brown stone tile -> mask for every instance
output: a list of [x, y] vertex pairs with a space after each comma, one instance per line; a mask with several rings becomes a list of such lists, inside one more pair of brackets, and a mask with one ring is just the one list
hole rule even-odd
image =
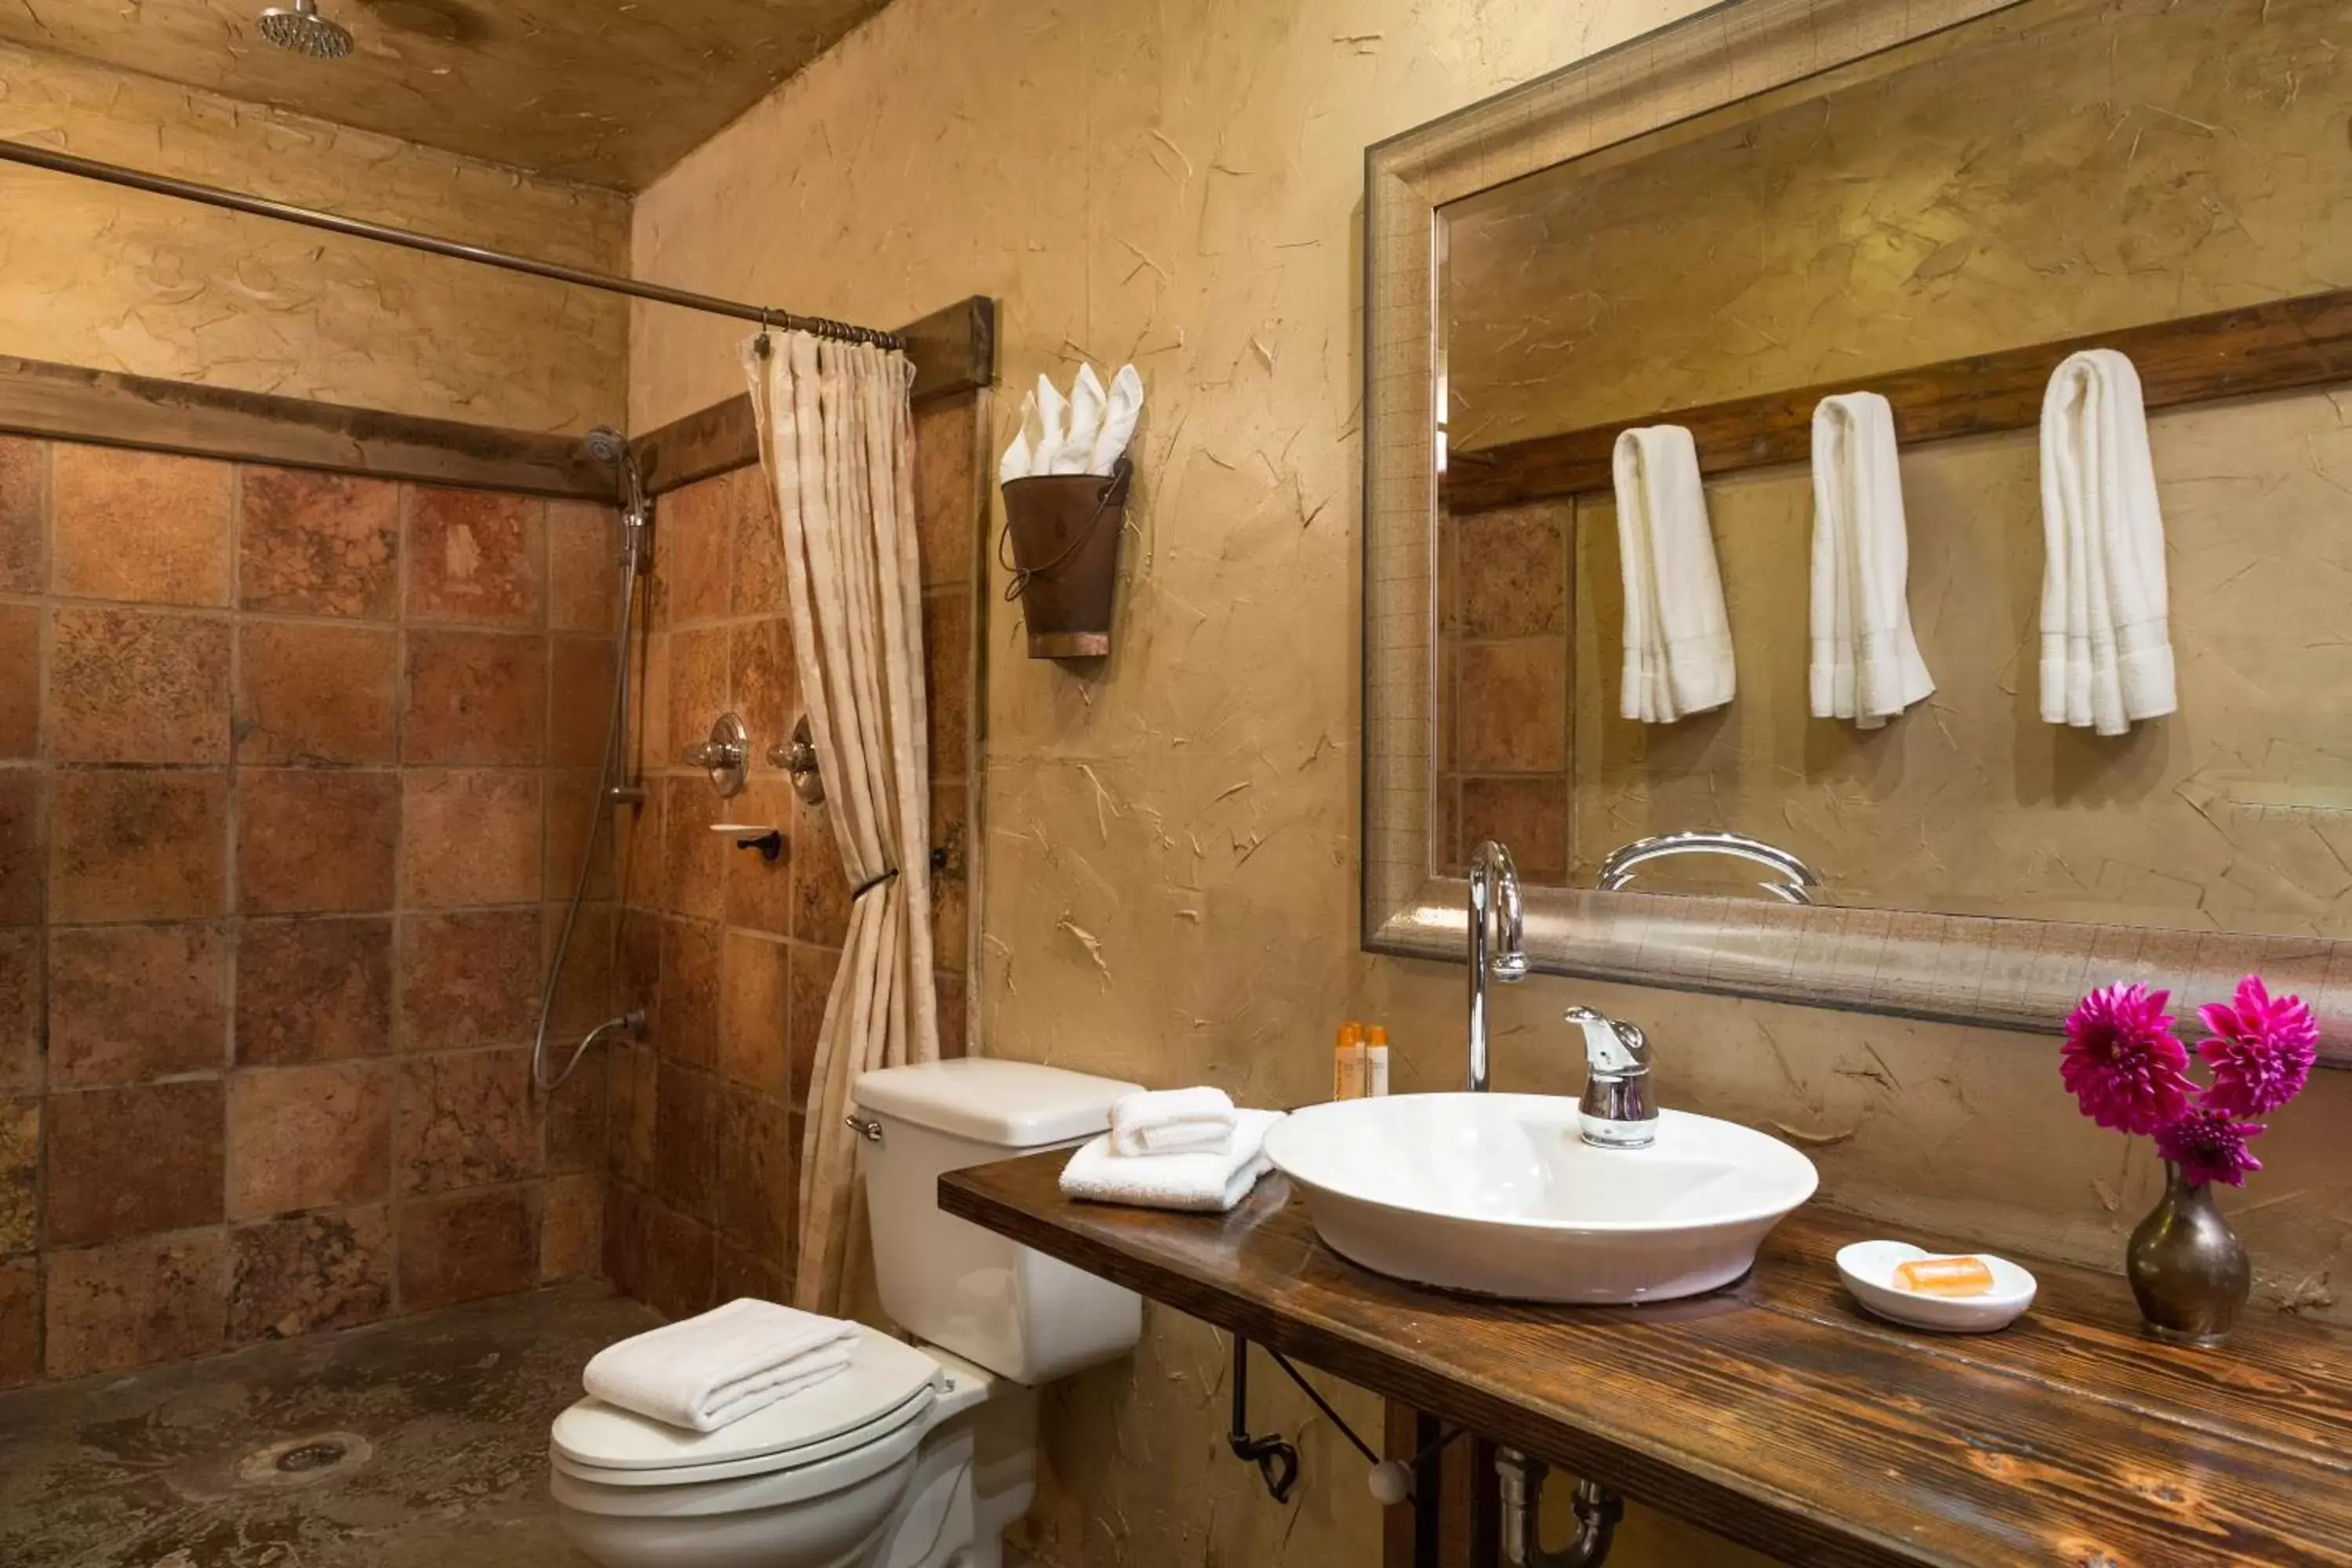
[[391, 1049], [393, 924], [388, 918], [243, 921], [238, 931], [235, 1016], [235, 1058], [241, 1066], [289, 1065], [380, 1055]]
[[926, 686], [926, 717], [931, 776], [944, 780], [965, 774], [970, 764], [973, 701], [971, 601], [967, 591], [957, 591], [924, 599], [922, 616]]
[[537, 634], [413, 629], [404, 633], [401, 747], [406, 763], [539, 765], [546, 759], [548, 720], [548, 668], [546, 638]]
[[482, 491], [419, 488], [412, 495], [407, 532], [405, 616], [411, 621], [493, 622], [536, 627], [544, 624], [544, 503], [529, 498]]
[[245, 913], [372, 912], [391, 909], [394, 900], [395, 846], [399, 836], [400, 775], [388, 771], [255, 770], [241, 770], [238, 778], [238, 907]]
[[547, 816], [543, 888], [550, 900], [569, 899], [579, 883], [581, 853], [593, 834], [593, 857], [583, 895], [592, 900], [614, 898], [617, 889], [617, 835], [601, 794], [599, 776], [592, 771], [547, 775]]
[[539, 1281], [551, 1283], [590, 1276], [597, 1271], [603, 1223], [603, 1184], [595, 1176], [577, 1174], [555, 1177], [543, 1188], [540, 1237]]
[[616, 1187], [607, 1194], [605, 1270], [617, 1287], [675, 1321], [708, 1310], [714, 1302], [713, 1237], [709, 1228], [650, 1196]]
[[781, 615], [789, 607], [782, 542], [772, 492], [761, 469], [756, 467], [735, 471], [730, 509], [733, 552], [730, 606], [736, 616]]
[[0, 1262], [0, 1389], [28, 1384], [39, 1373], [41, 1300], [38, 1259], [30, 1257]]
[[733, 540], [733, 476], [719, 474], [662, 496], [657, 510], [657, 574], [664, 582], [665, 625], [669, 627], [725, 617], [730, 610], [730, 568]]
[[[1468, 777], [1462, 780], [1460, 800], [1461, 844], [1474, 845], [1486, 838], [1496, 838], [1510, 847], [1520, 877], [1532, 883], [1557, 885], [1566, 880], [1568, 865], [1567, 833], [1569, 782], [1563, 774], [1520, 777]], [[1466, 872], [1466, 851], [1464, 866], [1450, 868], [1450, 875]]]
[[925, 587], [969, 584], [973, 580], [983, 498], [977, 482], [977, 393], [929, 403], [914, 414], [914, 494], [921, 581]]
[[547, 748], [548, 760], [555, 765], [596, 768], [604, 761], [612, 709], [614, 674], [614, 646], [610, 638], [564, 637], [552, 638]]
[[217, 1223], [223, 1217], [224, 1097], [217, 1079], [54, 1094], [48, 1100], [47, 1202], [47, 1237], [52, 1245], [73, 1245]]
[[739, 852], [729, 839], [709, 830], [714, 822], [734, 820], [727, 812], [731, 803], [719, 800], [700, 775], [664, 779], [666, 837], [664, 907], [673, 912], [713, 921], [724, 914], [726, 859]]
[[821, 1035], [827, 1000], [843, 956], [838, 950], [803, 946], [795, 942], [791, 956], [787, 1005], [787, 1029], [789, 1068], [786, 1100], [790, 1105], [803, 1106], [809, 1103], [815, 1055]]
[[1543, 502], [1462, 517], [1454, 523], [1459, 531], [1459, 624], [1463, 635], [1473, 639], [1566, 634], [1568, 627], [1567, 542], [1573, 510], [1567, 503]]
[[399, 486], [390, 481], [264, 467], [243, 468], [238, 601], [244, 608], [385, 621], [397, 610], [399, 581]]
[[388, 628], [248, 621], [240, 626], [235, 723], [236, 761], [245, 765], [381, 764], [395, 761], [395, 635]]
[[228, 783], [225, 769], [200, 772], [61, 771], [53, 777], [50, 874], [51, 915], [58, 921], [79, 921], [197, 918], [226, 913]]
[[540, 995], [541, 954], [541, 910], [535, 907], [401, 918], [397, 962], [401, 1049], [411, 1052], [517, 1043], [530, 1037]]
[[645, 1271], [646, 1221], [642, 1210], [647, 1201], [638, 1190], [615, 1181], [604, 1193], [601, 1264], [604, 1275], [619, 1293], [640, 1300]]
[[659, 778], [646, 779], [644, 800], [617, 809], [614, 816], [622, 899], [633, 906], [657, 910], [667, 899], [667, 882], [665, 790]]
[[57, 593], [78, 597], [197, 605], [220, 605], [229, 602], [232, 465], [215, 460], [63, 442], [56, 445], [51, 471], [54, 552], [52, 584]]
[[39, 1191], [41, 1100], [30, 1098], [0, 1100], [0, 1257], [31, 1253], [39, 1244]]
[[221, 1347], [225, 1329], [227, 1241], [224, 1230], [213, 1229], [164, 1237], [144, 1238], [107, 1246], [56, 1251], [49, 1256], [46, 1292], [45, 1371], [52, 1378], [68, 1378], [202, 1355]]
[[28, 605], [0, 605], [0, 759], [26, 759], [39, 754], [44, 689], [41, 649], [43, 616], [38, 607]]
[[1456, 754], [1464, 773], [1493, 772], [1559, 773], [1566, 767], [1567, 656], [1563, 641], [1556, 638], [1530, 638], [1501, 643], [1463, 645], [1459, 652], [1459, 715]]
[[49, 1081], [58, 1088], [118, 1088], [179, 1074], [218, 1070], [224, 1066], [228, 1003], [228, 941], [220, 927], [205, 924], [59, 928], [49, 937]]
[[545, 508], [549, 563], [548, 621], [551, 629], [600, 632], [610, 637], [618, 610], [620, 526], [616, 510], [610, 506], [583, 501], [550, 501]]
[[665, 1058], [708, 1068], [717, 1056], [721, 957], [719, 926], [670, 918], [662, 921], [659, 1007], [653, 1019], [652, 1041]]
[[59, 762], [185, 763], [226, 763], [229, 753], [230, 628], [225, 621], [179, 615], [105, 609], [59, 609], [54, 615], [49, 690], [53, 753]]
[[724, 937], [717, 1064], [721, 1074], [734, 1082], [772, 1094], [781, 1094], [787, 1083], [786, 1010], [788, 989], [788, 949], [782, 941], [731, 930]]
[[787, 1110], [775, 1099], [722, 1085], [719, 1099], [713, 1221], [720, 1236], [761, 1258], [781, 1261], [787, 1252], [795, 1205], [794, 1164]]
[[717, 1080], [707, 1073], [664, 1059], [657, 1071], [653, 1192], [667, 1204], [702, 1223], [709, 1222], [716, 1153], [717, 1113]]
[[408, 1058], [401, 1063], [396, 1156], [398, 1191], [405, 1194], [442, 1192], [519, 1180], [541, 1173], [541, 1134], [532, 1096], [529, 1047], [444, 1054]]
[[966, 977], [961, 973], [940, 971], [933, 975], [935, 1005], [941, 1057], [953, 1058], [967, 1056], [969, 1049], [969, 992]]
[[37, 594], [47, 587], [47, 497], [51, 443], [11, 436], [0, 436], [0, 592]]
[[401, 808], [401, 889], [407, 904], [428, 907], [536, 901], [541, 892], [542, 846], [541, 779], [536, 772], [508, 770], [411, 770], [404, 773]]
[[399, 1303], [404, 1311], [415, 1312], [527, 1289], [537, 1284], [539, 1268], [538, 1217], [533, 1194], [524, 1189], [509, 1189], [404, 1202], [397, 1215]]
[[44, 1084], [44, 1034], [46, 1018], [44, 932], [37, 927], [0, 927], [0, 1096], [38, 1091]]
[[591, 1050], [570, 1078], [556, 1089], [541, 1094], [539, 1101], [544, 1124], [545, 1168], [551, 1173], [585, 1172], [602, 1169], [606, 1161], [608, 1135], [606, 1110], [607, 1086], [613, 1062], [611, 1041]]
[[968, 785], [961, 781], [936, 784], [931, 791], [929, 821], [931, 857], [930, 875], [933, 963], [936, 968], [959, 971], [964, 966], [970, 943], [969, 882]]
[[[554, 975], [552, 1019], [555, 1033], [578, 1036], [620, 1013], [615, 985], [616, 925], [620, 914], [617, 905], [590, 902], [583, 903], [573, 922], [572, 940], [563, 952], [561, 973]], [[550, 902], [542, 910], [544, 964], [553, 967], [568, 905]]]
[[850, 911], [850, 889], [826, 807], [801, 807], [793, 840], [793, 911], [792, 934], [798, 941], [837, 946], [845, 940]]
[[236, 1219], [262, 1219], [296, 1211], [379, 1201], [386, 1195], [392, 1159], [394, 1092], [391, 1064], [379, 1061], [346, 1061], [293, 1068], [238, 1070], [230, 1079], [228, 1148], [229, 1215]]
[[785, 775], [772, 772], [755, 772], [744, 794], [728, 805], [730, 813], [746, 825], [775, 826], [786, 836], [783, 852], [772, 861], [755, 852], [729, 849], [724, 857], [725, 917], [728, 923], [780, 936], [789, 934], [792, 908], [792, 879], [796, 851], [793, 795]]
[[767, 758], [772, 749], [787, 742], [802, 710], [793, 648], [788, 622], [778, 616], [731, 627], [730, 658], [733, 710], [743, 718], [753, 740], [754, 771], [770, 767]]
[[785, 1270], [780, 1263], [754, 1254], [720, 1238], [714, 1243], [714, 1269], [713, 1301], [721, 1303], [745, 1298], [782, 1302], [786, 1301]]
[[635, 772], [665, 765], [674, 753], [669, 745], [669, 636], [666, 632], [639, 635], [633, 653], [635, 662], [627, 721], [625, 752]]
[[708, 738], [712, 725], [730, 707], [729, 664], [732, 631], [724, 626], [674, 632], [668, 637], [667, 742], [665, 749], [648, 760], [657, 765], [682, 764], [686, 748]]
[[611, 1170], [623, 1180], [645, 1187], [652, 1183], [656, 1133], [658, 1059], [650, 1048], [624, 1045], [613, 1053], [611, 1078]]
[[0, 926], [26, 925], [43, 919], [47, 856], [44, 854], [41, 818], [42, 773], [33, 769], [0, 769]]
[[295, 1337], [321, 1331], [351, 1328], [379, 1321], [391, 1312], [393, 1271], [392, 1222], [389, 1209], [379, 1205], [233, 1228], [229, 1237], [228, 1338], [232, 1344]]

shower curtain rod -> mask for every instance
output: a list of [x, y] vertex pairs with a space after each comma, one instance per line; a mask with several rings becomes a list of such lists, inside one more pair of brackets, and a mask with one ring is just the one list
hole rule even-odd
[[831, 320], [748, 304], [537, 259], [262, 198], [0, 138], [1, 160], [457, 259], [467, 261], [590, 289], [838, 340], [904, 350], [906, 343], [898, 334]]

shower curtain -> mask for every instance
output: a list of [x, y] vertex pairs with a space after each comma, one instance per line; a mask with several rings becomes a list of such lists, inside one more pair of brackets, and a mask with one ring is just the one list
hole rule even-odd
[[902, 353], [793, 332], [754, 338], [742, 353], [782, 543], [793, 641], [826, 795], [825, 810], [853, 895], [848, 930], [815, 1048], [801, 1159], [793, 1304], [806, 1310], [839, 1313], [861, 1222], [853, 1133], [845, 1125], [852, 1081], [863, 1070], [936, 1059], [939, 1053], [929, 918], [929, 776], [908, 396], [914, 368]]

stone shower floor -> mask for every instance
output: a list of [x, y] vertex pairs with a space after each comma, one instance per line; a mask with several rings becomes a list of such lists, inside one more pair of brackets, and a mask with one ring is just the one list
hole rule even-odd
[[589, 1568], [562, 1540], [546, 1493], [546, 1444], [551, 1418], [578, 1395], [579, 1369], [598, 1348], [659, 1321], [649, 1309], [584, 1285], [470, 1306], [363, 1330], [263, 1345], [195, 1363], [0, 1394], [0, 1563], [11, 1568]]

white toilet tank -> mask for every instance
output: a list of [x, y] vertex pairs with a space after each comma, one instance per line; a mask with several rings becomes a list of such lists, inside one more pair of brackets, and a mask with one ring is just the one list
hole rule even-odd
[[1110, 1104], [1140, 1086], [1040, 1065], [992, 1058], [963, 1058], [868, 1072], [856, 1079], [852, 1098], [882, 1128], [880, 1140], [860, 1142], [879, 1297], [889, 1317], [910, 1333], [1021, 1384], [1035, 1385], [1123, 1354], [1140, 1336], [1140, 1300], [1134, 1294], [938, 1209], [937, 1179], [946, 1172], [1049, 1148], [1074, 1146], [1108, 1130]]

